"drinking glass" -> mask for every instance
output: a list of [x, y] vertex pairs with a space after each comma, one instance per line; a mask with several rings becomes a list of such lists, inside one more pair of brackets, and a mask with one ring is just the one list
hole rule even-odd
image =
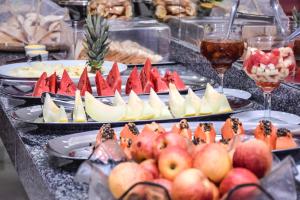
[[228, 39], [225, 36], [226, 32], [227, 32], [225, 27], [224, 29], [224, 25], [216, 24], [215, 23], [214, 28], [211, 29], [205, 28], [204, 38], [201, 43], [200, 47], [201, 51], [201, 54], [209, 60], [212, 66], [217, 73], [221, 80], [220, 88], [220, 92], [223, 93], [224, 77], [225, 72], [230, 68], [231, 68], [232, 64], [236, 61], [243, 55], [244, 51], [244, 42], [241, 37], [241, 33], [231, 33]]
[[271, 93], [274, 89], [278, 88], [281, 82], [285, 80], [288, 76], [292, 75], [295, 71], [296, 64], [293, 50], [283, 39], [271, 36], [267, 36], [265, 37], [259, 37], [251, 38], [247, 41], [248, 45], [247, 52], [245, 57], [243, 66], [245, 71], [249, 77], [253, 79], [258, 87], [261, 88], [264, 94], [264, 104], [265, 108], [264, 117], [267, 121], [271, 119]]

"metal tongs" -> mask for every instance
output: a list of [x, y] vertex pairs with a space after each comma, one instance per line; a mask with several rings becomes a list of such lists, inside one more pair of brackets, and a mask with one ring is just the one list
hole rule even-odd
[[279, 12], [280, 5], [278, 1], [279, 0], [270, 0], [270, 4], [272, 9], [273, 9], [276, 21], [279, 27], [280, 33], [284, 36], [286, 36], [287, 33], [285, 27], [284, 28], [283, 23], [280, 17]]
[[228, 29], [226, 35], [226, 39], [228, 39], [229, 38], [232, 26], [237, 13], [237, 10], [239, 6], [240, 2], [240, 0], [238, 0], [234, 3], [233, 4], [231, 10], [230, 16]]

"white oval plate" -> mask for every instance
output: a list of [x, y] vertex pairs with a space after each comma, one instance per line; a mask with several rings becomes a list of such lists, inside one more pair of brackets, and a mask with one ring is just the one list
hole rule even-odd
[[[300, 124], [300, 116], [298, 116], [294, 114], [278, 111], [273, 111], [272, 109], [271, 114], [271, 121], [276, 124]], [[264, 115], [264, 110], [256, 110], [254, 111], [249, 111], [237, 113], [232, 115], [231, 117], [238, 118], [243, 122], [253, 122], [257, 123], [259, 121], [263, 119]]]
[[[44, 64], [48, 66], [54, 66], [60, 64], [61, 64], [65, 67], [75, 67], [80, 66], [85, 67], [87, 61], [83, 60], [57, 60], [55, 61], [47, 61], [37, 62], [27, 63], [27, 62], [11, 64], [0, 66], [0, 76], [5, 76], [11, 78], [19, 78], [17, 79], [24, 78], [24, 79], [31, 78], [39, 78], [43, 71], [41, 69], [41, 73], [38, 75], [30, 75], [26, 76], [18, 75], [14, 75], [12, 71], [13, 70], [20, 68], [27, 67], [32, 67], [36, 64], [40, 63], [42, 65]], [[113, 62], [107, 61], [105, 61], [103, 65], [103, 75], [107, 75], [111, 69], [113, 64]], [[119, 71], [122, 72], [126, 70], [127, 69], [127, 65], [120, 63], [118, 63]], [[78, 76], [70, 77], [73, 79], [79, 79], [80, 75]], [[90, 73], [89, 75], [90, 79], [96, 75]], [[48, 75], [51, 75], [50, 71]]]

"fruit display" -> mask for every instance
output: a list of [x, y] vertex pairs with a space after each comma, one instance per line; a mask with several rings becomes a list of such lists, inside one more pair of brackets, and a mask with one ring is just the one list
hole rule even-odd
[[109, 26], [106, 21], [106, 20], [101, 17], [102, 16], [88, 14], [86, 19], [85, 20], [86, 24], [85, 29], [85, 38], [83, 41], [83, 46], [85, 50], [87, 53], [87, 64], [91, 67], [91, 71], [95, 74], [98, 70], [102, 73], [102, 66], [104, 62], [104, 58], [108, 51], [109, 47], [108, 48], [109, 43], [108, 40], [109, 30]]
[[[120, 134], [120, 145], [126, 154], [128, 159], [134, 161], [128, 161], [117, 165], [108, 176], [109, 184], [109, 188], [115, 198], [118, 198], [128, 190], [133, 184], [146, 181], [156, 183], [166, 188], [172, 199], [212, 199], [210, 200], [221, 199], [229, 191], [237, 185], [248, 183], [260, 184], [260, 179], [268, 174], [271, 169], [272, 163], [272, 156], [271, 151], [266, 143], [257, 139], [250, 139], [244, 142], [237, 144], [232, 155], [228, 152], [228, 148], [220, 143], [207, 143], [193, 144], [192, 140], [178, 132], [178, 128], [170, 127], [170, 131], [165, 130], [161, 125], [154, 123], [145, 125], [144, 128], [139, 129], [132, 123], [124, 126]], [[241, 189], [234, 193], [233, 199], [242, 199], [247, 196], [258, 195], [254, 186]], [[150, 195], [146, 185], [141, 189], [135, 188], [129, 192], [139, 197]], [[193, 139], [198, 131], [193, 132], [191, 128], [186, 128], [193, 133]], [[137, 173], [130, 173], [134, 168]], [[121, 178], [126, 171], [126, 178]], [[188, 122], [184, 121], [181, 123], [185, 124]], [[213, 127], [211, 123], [208, 127]], [[180, 125], [180, 123], [173, 126]]]
[[255, 130], [254, 134], [256, 138], [263, 141], [268, 145], [271, 150], [280, 149], [284, 149], [293, 148], [297, 147], [297, 145], [293, 138], [292, 134], [291, 134], [290, 130], [289, 130], [285, 128], [281, 128], [277, 129], [272, 123], [272, 122], [267, 120], [264, 120], [260, 121]]
[[294, 55], [292, 48], [288, 47], [275, 48], [270, 52], [266, 53], [262, 51], [255, 48], [251, 48], [249, 47], [246, 54], [244, 63], [244, 67], [246, 72], [252, 79], [256, 81], [257, 85], [263, 87], [261, 88], [267, 87], [271, 87], [275, 88], [279, 86], [280, 82], [290, 75], [294, 73], [296, 65]]
[[153, 1], [155, 8], [155, 16], [159, 19], [164, 21], [168, 19], [173, 16], [179, 17], [190, 16], [196, 16], [197, 14], [197, 6], [193, 0], [155, 0]]
[[[90, 86], [89, 82], [82, 78], [80, 83], [83, 83], [81, 89], [80, 94], [85, 93], [84, 110], [82, 107], [80, 99], [79, 101], [80, 96], [76, 95], [74, 109], [78, 111], [78, 107], [81, 112], [85, 111], [88, 116], [93, 120], [99, 122], [116, 122], [125, 121], [146, 120], [157, 119], [157, 120], [178, 118], [185, 117], [189, 117], [230, 112], [231, 108], [225, 95], [219, 93], [213, 89], [211, 85], [207, 84], [205, 95], [201, 98], [196, 95], [191, 89], [188, 90], [188, 94], [185, 99], [179, 92], [174, 84], [170, 83], [169, 87], [170, 89], [168, 107], [155, 92], [151, 87], [148, 100], [143, 100], [132, 90], [128, 97], [128, 102], [126, 103], [116, 88], [114, 99], [112, 101], [112, 105], [106, 104], [96, 98], [89, 92]], [[174, 130], [188, 138], [191, 138], [191, 134], [188, 130], [188, 124], [181, 123], [174, 127]], [[47, 120], [47, 122], [59, 122], [59, 120], [52, 118], [52, 121]], [[45, 101], [44, 108], [48, 106], [48, 101]], [[48, 97], [54, 105], [54, 103], [48, 93]], [[205, 105], [205, 109], [201, 107]], [[79, 121], [74, 119], [73, 119], [73, 121]], [[80, 114], [84, 116], [84, 113]]]
[[[152, 67], [150, 59], [147, 59], [144, 66], [139, 74], [137, 67], [133, 68], [128, 78], [126, 83], [125, 94], [129, 95], [132, 90], [137, 94], [149, 94], [151, 88], [158, 93], [164, 93], [169, 91], [169, 87], [168, 87], [170, 83], [175, 84], [176, 88], [180, 90], [186, 90], [187, 87], [182, 80], [176, 71], [166, 71], [165, 76], [161, 77], [159, 72], [156, 67]], [[32, 96], [40, 97], [43, 92], [49, 92], [54, 94], [58, 93], [58, 94], [70, 96], [74, 96], [76, 88], [80, 90], [83, 97], [86, 91], [92, 94], [93, 93], [89, 77], [88, 68], [89, 67], [85, 67], [81, 74], [77, 88], [74, 84], [66, 70], [63, 71], [61, 80], [58, 85], [57, 75], [56, 77], [56, 71], [49, 77], [47, 79], [47, 73], [44, 71], [35, 85], [34, 93], [33, 91]], [[113, 96], [117, 90], [121, 94], [122, 82], [122, 78], [117, 63], [114, 63], [108, 75], [105, 79], [99, 71], [96, 72], [95, 81], [98, 96]]]
[[130, 19], [133, 15], [133, 10], [131, 0], [109, 0], [111, 1], [103, 0], [93, 0], [89, 2], [87, 9], [89, 14], [95, 15], [99, 15], [105, 18], [110, 19]]
[[67, 71], [65, 69], [64, 71], [61, 79], [58, 84], [58, 79], [55, 71], [50, 77], [47, 77], [47, 73], [45, 72], [42, 74], [36, 83], [34, 87], [34, 92], [33, 90], [32, 96], [39, 97], [45, 92], [49, 92], [54, 94], [58, 94], [70, 96], [74, 96], [75, 94], [76, 88], [80, 90], [81, 95], [84, 95], [86, 91], [91, 92], [92, 92], [92, 88], [88, 77], [88, 73], [87, 68], [84, 68], [84, 69], [80, 77], [77, 87], [76, 86], [70, 77]]

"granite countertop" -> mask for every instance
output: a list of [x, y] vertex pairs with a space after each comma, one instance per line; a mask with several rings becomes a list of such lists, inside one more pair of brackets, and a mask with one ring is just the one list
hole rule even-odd
[[[9, 115], [9, 111], [15, 106], [21, 106], [25, 101], [10, 99], [3, 96], [0, 99], [0, 118], [2, 127], [0, 131], [0, 135], [27, 193], [29, 198], [33, 200], [48, 199], [88, 199], [88, 185], [75, 182], [74, 177], [78, 165], [72, 164], [65, 167], [57, 167], [49, 158], [45, 148], [47, 141], [61, 135], [62, 132], [47, 130], [39, 130], [36, 126], [29, 125], [13, 120]], [[184, 64], [188, 69], [193, 70], [209, 78], [217, 79], [216, 75], [207, 62], [194, 49], [186, 47], [176, 42], [172, 42], [171, 57], [175, 60]], [[300, 91], [286, 86], [281, 86], [275, 93], [273, 103], [274, 108], [280, 110], [291, 111], [296, 114], [300, 114], [300, 107], [298, 103], [300, 99]], [[233, 68], [227, 74], [225, 80], [225, 85], [229, 87], [247, 90], [253, 94], [253, 99], [258, 102], [262, 102], [262, 96], [252, 81], [240, 70]], [[253, 109], [262, 109], [262, 105], [253, 102]], [[0, 58], [2, 64], [5, 57]], [[62, 130], [65, 135], [67, 130]]]

